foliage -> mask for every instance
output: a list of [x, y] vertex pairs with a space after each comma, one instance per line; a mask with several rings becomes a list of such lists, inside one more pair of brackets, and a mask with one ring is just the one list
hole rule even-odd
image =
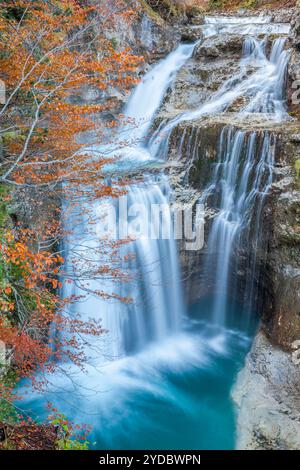
[[224, 3], [223, 0], [210, 0], [209, 3], [209, 8], [213, 9], [217, 8], [221, 8], [224, 7]]
[[[87, 438], [90, 432], [89, 426], [76, 424], [60, 413], [49, 404], [47, 408], [51, 409], [51, 413], [48, 418], [44, 423], [35, 422], [29, 415], [25, 415], [12, 404], [3, 396], [0, 400], [0, 450], [88, 450], [91, 445]], [[14, 387], [16, 378], [10, 370], [5, 377], [3, 382], [7, 383], [8, 387]]]
[[15, 408], [11, 402], [11, 396], [12, 392], [15, 387], [17, 380], [17, 376], [15, 372], [9, 368], [0, 367], [1, 374], [0, 391], [0, 422], [11, 423], [15, 423], [18, 419], [18, 414]]
[[[104, 333], [100, 322], [92, 319], [84, 321], [78, 316], [71, 317], [64, 315], [65, 308], [79, 300], [72, 295], [61, 300], [59, 293], [62, 283], [64, 258], [58, 244], [65, 233], [61, 224], [59, 198], [67, 198], [72, 211], [82, 197], [98, 198], [119, 195], [124, 189], [106, 183], [102, 174], [103, 165], [108, 161], [106, 157], [93, 158], [83, 150], [84, 145], [79, 137], [89, 133], [98, 144], [105, 132], [102, 117], [103, 113], [114, 108], [115, 103], [108, 95], [114, 88], [126, 92], [136, 81], [136, 68], [143, 60], [104, 35], [104, 30], [116, 28], [120, 21], [130, 24], [135, 15], [124, 0], [85, 2], [77, 0], [0, 1], [0, 79], [6, 83], [6, 102], [0, 110], [1, 127], [0, 136], [1, 151], [0, 168], [0, 339], [6, 346], [6, 360], [17, 382], [22, 377], [30, 377], [35, 388], [45, 389], [47, 374], [54, 372], [61, 361], [70, 361], [83, 369], [86, 359], [82, 338], [94, 337]], [[1, 403], [6, 403], [7, 414], [1, 418], [6, 424], [13, 415], [14, 381], [7, 381], [4, 376], [0, 382]], [[58, 444], [59, 448], [86, 448], [87, 443], [71, 437], [73, 428], [69, 425]], [[102, 97], [100, 104], [90, 105], [75, 98], [81, 95], [82, 88], [93, 89]], [[117, 277], [123, 274], [107, 264], [97, 267], [96, 277], [110, 276]], [[36, 206], [35, 217], [21, 217], [15, 214], [14, 206], [18, 199], [24, 210], [29, 212]], [[100, 247], [98, 251], [116, 259], [117, 242], [114, 246]], [[50, 323], [57, 332], [55, 347], [48, 341]], [[31, 421], [28, 428], [38, 438], [40, 431], [47, 434], [49, 428], [37, 429]], [[11, 428], [18, 449], [23, 431]], [[114, 128], [115, 120], [106, 122], [106, 128]], [[50, 203], [54, 199], [53, 217], [49, 212]], [[94, 294], [108, 298], [107, 294], [101, 291]], [[38, 370], [42, 371], [41, 381], [34, 372]], [[75, 282], [68, 278], [65, 282]]]
[[50, 423], [58, 427], [59, 438], [56, 441], [56, 446], [57, 450], [88, 450], [90, 446], [90, 442], [86, 439], [89, 433], [89, 428], [85, 426], [75, 425], [64, 415], [55, 411], [55, 415], [49, 418]]
[[243, 1], [241, 6], [244, 8], [251, 9], [256, 7], [257, 5], [257, 0], [245, 0]]
[[[81, 87], [92, 87], [103, 94], [109, 89], [117, 87], [127, 89], [135, 82], [134, 71], [142, 59], [131, 54], [128, 49], [116, 50], [112, 42], [103, 35], [103, 30], [113, 25], [122, 16], [123, 20], [129, 22], [134, 14], [131, 10], [124, 10], [124, 4], [121, 0], [110, 2], [100, 2], [102, 9], [92, 6], [82, 6], [82, 2], [74, 0], [49, 1], [41, 0], [35, 2], [27, 1], [1, 2], [0, 10], [0, 78], [5, 82], [7, 89], [7, 100], [0, 113], [6, 134], [13, 133], [21, 138], [4, 139], [4, 149], [6, 157], [1, 163], [0, 181], [19, 185], [44, 185], [57, 184], [67, 180], [75, 185], [98, 182], [104, 159], [91, 160], [90, 156], [80, 151], [84, 144], [78, 143], [78, 134], [94, 130], [97, 143], [101, 135], [94, 116], [112, 107], [110, 100], [105, 100], [102, 104], [90, 105], [74, 103], [73, 96], [80, 92]], [[111, 193], [111, 187], [103, 185], [102, 192]]]

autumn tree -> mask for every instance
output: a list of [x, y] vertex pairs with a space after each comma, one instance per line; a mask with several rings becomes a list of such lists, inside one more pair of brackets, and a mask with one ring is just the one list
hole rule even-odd
[[3, 124], [5, 158], [1, 163], [0, 181], [16, 185], [35, 185], [39, 186], [53, 184], [68, 180], [92, 183], [91, 179], [99, 179], [103, 160], [92, 161], [79, 151], [84, 145], [79, 143], [78, 135], [88, 131], [95, 131], [94, 141], [99, 143], [99, 128], [95, 115], [113, 107], [109, 99], [104, 99], [102, 103], [95, 106], [76, 103], [72, 99], [81, 86], [91, 86], [101, 91], [103, 96], [110, 89], [116, 87], [123, 89], [130, 87], [134, 80], [134, 71], [141, 58], [131, 55], [127, 49], [120, 51], [115, 50], [113, 43], [102, 34], [121, 14], [125, 21], [130, 21], [133, 14], [122, 1], [100, 2], [103, 7], [91, 6], [81, 6], [81, 2], [73, 0], [57, 1], [43, 1], [24, 1], [2, 2], [2, 14], [0, 20], [1, 47], [0, 66], [2, 80], [6, 83], [7, 91], [6, 102], [0, 113]]
[[[65, 235], [60, 216], [62, 200], [68, 200], [68, 207], [74, 207], [82, 197], [98, 198], [118, 195], [124, 188], [106, 183], [102, 172], [108, 156], [99, 154], [94, 157], [85, 150], [87, 141], [91, 145], [101, 143], [109, 130], [116, 126], [116, 117], [107, 118], [108, 111], [116, 111], [116, 103], [110, 92], [116, 88], [125, 92], [136, 82], [136, 68], [142, 59], [125, 48], [116, 48], [114, 42], [104, 33], [121, 19], [128, 24], [134, 20], [134, 11], [128, 8], [128, 2], [117, 0], [92, 2], [75, 0], [36, 0], [25, 1], [0, 1], [0, 78], [6, 87], [6, 99], [0, 110], [1, 127], [0, 136], [1, 154], [0, 163], [1, 204], [0, 211], [0, 246], [2, 258], [0, 265], [0, 340], [7, 345], [6, 358], [11, 360], [18, 377], [31, 376], [36, 368], [54, 369], [58, 361], [49, 361], [50, 357], [61, 360], [64, 355], [79, 366], [84, 363], [84, 352], [77, 341], [78, 334], [99, 335], [103, 331], [98, 321], [83, 322], [79, 317], [68, 319], [63, 314], [66, 302], [76, 302], [74, 297], [61, 299], [57, 290], [61, 287], [60, 271], [64, 262], [59, 240]], [[68, 332], [53, 349], [48, 341], [49, 324], [54, 322], [57, 328]], [[82, 88], [95, 91], [100, 98], [96, 104], [88, 104], [78, 98]], [[123, 276], [119, 270], [107, 265], [98, 267], [97, 276]], [[2, 381], [3, 400], [9, 400], [11, 388]], [[108, 254], [119, 247], [115, 244], [106, 249]], [[12, 209], [21, 202], [22, 211]]]

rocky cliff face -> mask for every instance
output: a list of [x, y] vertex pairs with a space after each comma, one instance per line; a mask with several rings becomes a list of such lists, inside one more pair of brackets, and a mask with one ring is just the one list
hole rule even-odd
[[[300, 367], [297, 350], [299, 348], [300, 330], [300, 201], [299, 159], [300, 147], [299, 122], [297, 118], [293, 123], [282, 128], [279, 133], [280, 143], [276, 164], [277, 181], [272, 185], [271, 193], [270, 214], [271, 223], [266, 267], [261, 289], [263, 294], [261, 330], [256, 338], [246, 362], [245, 368], [239, 373], [236, 385], [233, 391], [233, 398], [238, 408], [238, 437], [237, 447], [241, 449], [300, 449]], [[292, 42], [293, 47], [289, 69], [290, 88], [289, 93], [292, 97], [295, 81], [299, 79], [300, 50], [299, 45], [299, 15], [293, 19], [294, 30]], [[299, 102], [291, 97], [290, 107], [295, 117], [299, 116]]]
[[299, 40], [300, 36], [300, 16], [295, 15], [293, 19], [292, 50], [289, 68], [289, 90], [291, 115], [295, 116], [295, 121], [281, 129], [280, 134], [278, 157], [276, 163], [277, 182], [272, 186], [272, 228], [270, 235], [265, 282], [263, 288], [265, 295], [265, 299], [263, 311], [263, 326], [270, 340], [287, 350], [291, 350], [293, 342], [300, 339], [300, 196], [300, 178], [299, 170], [300, 144], [299, 103], [297, 88], [299, 88], [300, 54]]

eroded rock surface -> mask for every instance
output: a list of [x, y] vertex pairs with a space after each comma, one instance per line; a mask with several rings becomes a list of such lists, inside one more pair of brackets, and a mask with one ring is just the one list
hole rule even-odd
[[294, 364], [292, 355], [271, 344], [264, 334], [260, 332], [255, 339], [252, 349], [247, 358], [245, 367], [239, 372], [236, 384], [232, 392], [232, 396], [237, 406], [237, 448], [244, 450], [282, 450], [286, 449], [293, 450], [299, 449], [300, 437], [300, 365]]

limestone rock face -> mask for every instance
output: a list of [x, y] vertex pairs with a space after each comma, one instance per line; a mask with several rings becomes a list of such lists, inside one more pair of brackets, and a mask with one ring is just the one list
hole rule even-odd
[[[272, 342], [277, 344], [286, 350], [291, 351], [293, 342], [300, 339], [300, 169], [300, 130], [299, 117], [300, 107], [298, 102], [290, 99], [290, 108], [293, 114], [298, 115], [298, 120], [285, 124], [278, 134], [277, 141], [278, 150], [275, 167], [275, 180], [271, 188], [271, 220], [267, 258], [267, 264], [261, 289], [263, 293], [262, 312], [263, 328]], [[292, 96], [294, 80], [299, 80], [300, 60], [300, 53], [294, 42], [289, 67], [290, 82], [289, 87], [289, 96]], [[293, 36], [298, 38], [298, 20], [295, 18]]]
[[[216, 38], [209, 38], [202, 42], [195, 48], [193, 56], [178, 73], [174, 82], [165, 100], [160, 114], [161, 118], [169, 118], [181, 111], [189, 110], [197, 108], [209, 98], [228, 79], [237, 72], [238, 66], [238, 60], [242, 52], [242, 41], [235, 37], [231, 39], [228, 36], [228, 41], [223, 44]], [[237, 54], [229, 53], [230, 49], [237, 51]], [[224, 54], [227, 47], [228, 54]]]
[[285, 349], [290, 351], [293, 341], [300, 339], [300, 220], [300, 192], [297, 180], [295, 167], [297, 160], [297, 153], [294, 153], [294, 161], [291, 166], [282, 164], [281, 168], [277, 166], [277, 173], [280, 177], [277, 182], [273, 184], [272, 217], [272, 228], [270, 233], [269, 248], [264, 282], [262, 288], [264, 297], [262, 317], [264, 328], [270, 338]]
[[244, 450], [295, 450], [300, 448], [300, 367], [293, 360], [293, 356], [273, 346], [261, 331], [256, 338], [243, 370], [239, 372], [235, 386], [232, 392], [232, 397], [237, 406], [238, 415], [237, 420], [237, 448]]

